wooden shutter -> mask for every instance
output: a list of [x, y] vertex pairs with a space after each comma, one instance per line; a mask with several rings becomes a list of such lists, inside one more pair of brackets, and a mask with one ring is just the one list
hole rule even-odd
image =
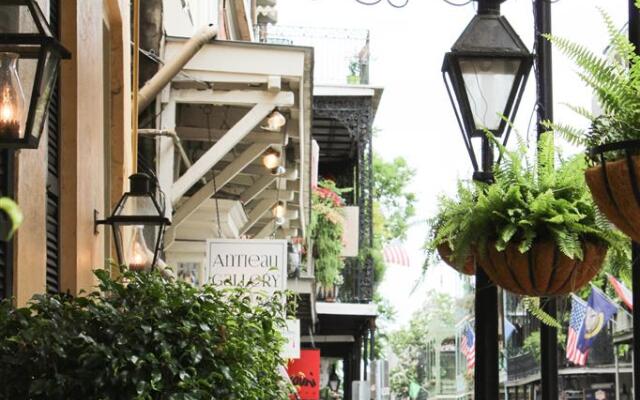
[[[12, 294], [13, 268], [13, 241], [0, 241], [0, 299], [9, 298]], [[13, 197], [13, 167], [14, 157], [12, 151], [8, 150], [0, 150], [0, 196], [6, 196]]]
[[[59, 292], [60, 264], [60, 194], [59, 173], [60, 145], [60, 131], [59, 116], [60, 112], [59, 99], [59, 89], [57, 85], [53, 92], [48, 112], [47, 169], [46, 206], [46, 285], [48, 293], [55, 293]], [[50, 24], [54, 35], [59, 35], [59, 0], [50, 0]]]

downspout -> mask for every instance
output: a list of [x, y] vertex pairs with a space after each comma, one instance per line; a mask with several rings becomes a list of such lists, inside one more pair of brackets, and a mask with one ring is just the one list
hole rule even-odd
[[210, 25], [195, 33], [184, 45], [182, 51], [178, 56], [164, 64], [164, 66], [148, 81], [145, 84], [138, 94], [138, 113], [140, 113], [154, 100], [157, 95], [182, 69], [201, 48], [205, 44], [217, 36], [218, 30], [214, 26]]

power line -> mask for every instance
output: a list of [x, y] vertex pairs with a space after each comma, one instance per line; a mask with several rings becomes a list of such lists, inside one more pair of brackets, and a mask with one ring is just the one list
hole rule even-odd
[[[409, 2], [409, 0], [404, 0], [404, 2], [400, 3], [395, 3], [391, 0], [387, 0], [387, 3], [391, 6], [395, 8], [403, 8], [407, 6]], [[371, 6], [376, 5], [382, 2], [382, 0], [373, 0], [369, 1], [361, 0], [355, 0], [359, 3], [364, 5]]]

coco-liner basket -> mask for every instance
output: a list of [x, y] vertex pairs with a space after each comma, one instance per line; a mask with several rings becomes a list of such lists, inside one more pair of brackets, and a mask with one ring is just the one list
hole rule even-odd
[[608, 249], [605, 244], [589, 240], [583, 240], [583, 260], [571, 259], [562, 253], [552, 240], [539, 239], [535, 241], [530, 250], [525, 253], [521, 253], [515, 244], [511, 244], [503, 251], [498, 251], [495, 247], [495, 243], [490, 242], [484, 252], [476, 251], [476, 262], [487, 274], [494, 283], [510, 292], [523, 295], [544, 297], [568, 294], [584, 286], [600, 271]]

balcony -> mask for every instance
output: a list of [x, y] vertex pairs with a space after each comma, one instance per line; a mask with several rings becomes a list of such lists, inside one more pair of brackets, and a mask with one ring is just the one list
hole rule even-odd
[[324, 85], [369, 84], [370, 55], [369, 48], [369, 30], [303, 27], [274, 25], [268, 28], [267, 43], [314, 47], [314, 83]]

